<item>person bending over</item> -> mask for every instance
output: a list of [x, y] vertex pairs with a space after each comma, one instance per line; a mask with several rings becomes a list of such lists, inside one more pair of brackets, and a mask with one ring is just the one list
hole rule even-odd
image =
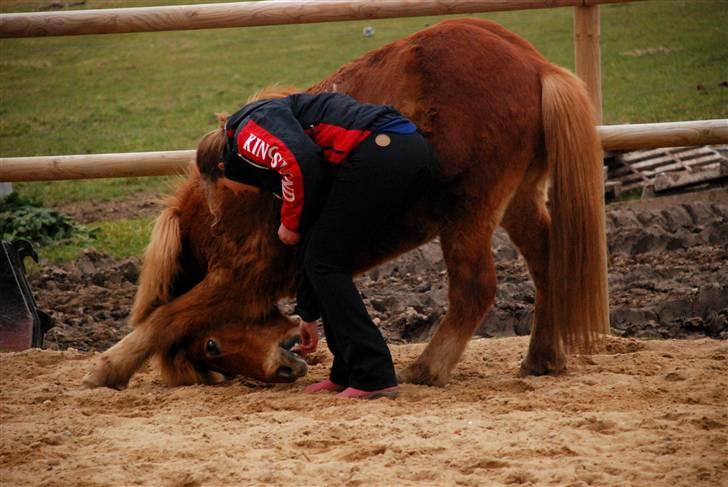
[[401, 213], [428, 188], [436, 176], [438, 165], [430, 144], [413, 123], [389, 105], [360, 104], [348, 95], [337, 93], [306, 94], [301, 93], [279, 98], [258, 100], [245, 106], [228, 118], [223, 128], [208, 133], [199, 143], [197, 164], [204, 183], [209, 187], [236, 192], [268, 191], [282, 199], [278, 236], [285, 245], [296, 245], [297, 281], [296, 312], [301, 318], [301, 352], [308, 353], [315, 350], [318, 342], [317, 321], [321, 318], [328, 346], [334, 358], [329, 379], [307, 386], [306, 392], [335, 391], [339, 397], [368, 398], [397, 396], [398, 386], [390, 352], [380, 332], [371, 319], [353, 280], [353, 253], [371, 235], [376, 235], [388, 220]]

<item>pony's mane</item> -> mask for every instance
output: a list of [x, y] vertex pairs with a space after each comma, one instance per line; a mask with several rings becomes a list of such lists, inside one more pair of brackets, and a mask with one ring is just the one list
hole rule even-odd
[[269, 99], [282, 98], [293, 94], [302, 92], [302, 90], [294, 86], [289, 85], [287, 86], [280, 86], [276, 84], [261, 89], [257, 91], [248, 98], [247, 103], [265, 99]]

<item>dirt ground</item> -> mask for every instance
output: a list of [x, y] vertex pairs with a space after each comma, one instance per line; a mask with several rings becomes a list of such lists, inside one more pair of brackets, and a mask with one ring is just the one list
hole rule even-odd
[[[615, 335], [651, 338], [680, 338], [702, 336], [728, 339], [728, 189], [716, 189], [664, 198], [609, 205], [607, 215], [610, 258], [609, 270], [612, 327]], [[30, 279], [40, 308], [49, 312], [56, 324], [45, 336], [46, 348], [61, 350], [72, 347], [82, 351], [104, 351], [130, 331], [125, 322], [135, 295], [140, 260], [134, 258], [118, 261], [89, 249], [75, 262], [62, 266], [46, 266]], [[409, 343], [427, 340], [434, 326], [447, 310], [447, 280], [439, 243], [435, 241], [358, 277], [358, 284], [369, 310], [390, 343]], [[534, 296], [534, 289], [524, 262], [503, 231], [495, 235], [494, 252], [497, 266], [498, 286], [495, 305], [476, 333], [483, 337], [522, 336], [530, 334]], [[140, 199], [136, 204], [114, 208], [116, 216], [127, 210], [129, 215], [156, 214], [160, 208]], [[64, 209], [82, 220], [93, 220], [108, 214], [109, 208], [75, 207]], [[292, 312], [291, 303], [282, 303], [283, 311]]]
[[[728, 231], [728, 190], [711, 191], [608, 206], [612, 336], [597, 355], [571, 357], [567, 373], [555, 377], [517, 378], [516, 373], [527, 346], [534, 292], [525, 265], [501, 232], [494, 244], [499, 280], [496, 304], [479, 328], [480, 337], [472, 341], [446, 389], [404, 385], [398, 400], [346, 401], [300, 393], [305, 385], [325, 377], [331, 358], [322, 346], [307, 377], [292, 385], [265, 385], [241, 378], [220, 386], [164, 387], [152, 365], [133, 378], [127, 390], [80, 390], [79, 385], [95, 354], [123, 338], [140, 266], [136, 259], [115, 260], [91, 250], [66, 266], [46, 266], [30, 280], [40, 306], [51, 314], [57, 326], [46, 334], [46, 349], [0, 354], [0, 475], [6, 485], [151, 485], [174, 486], [291, 484], [312, 485], [527, 485], [669, 486], [728, 485]], [[416, 357], [446, 307], [447, 282], [436, 241], [359, 277], [358, 282], [371, 313], [390, 342], [397, 365], [404, 365]], [[130, 210], [114, 209], [114, 214], [154, 214], [158, 207], [131, 205]], [[76, 217], [95, 219], [94, 210], [79, 208]]]
[[[134, 377], [127, 390], [80, 390], [78, 386], [93, 357], [89, 352], [36, 350], [3, 354], [0, 360], [0, 417], [2, 436], [0, 463], [4, 485], [93, 486], [109, 485], [190, 486], [225, 485], [436, 485], [681, 486], [726, 486], [728, 467], [728, 342], [713, 339], [669, 340], [610, 339], [604, 352], [588, 357], [572, 357], [568, 373], [555, 377], [516, 378], [515, 373], [528, 345], [525, 337], [473, 340], [447, 388], [404, 385], [399, 398], [364, 401], [336, 399], [329, 395], [303, 395], [302, 386], [325, 377], [331, 358], [326, 354], [305, 379], [294, 385], [263, 385], [241, 380], [219, 386], [165, 387], [151, 368]], [[392, 346], [396, 363], [404, 364], [416, 356], [422, 344]]]

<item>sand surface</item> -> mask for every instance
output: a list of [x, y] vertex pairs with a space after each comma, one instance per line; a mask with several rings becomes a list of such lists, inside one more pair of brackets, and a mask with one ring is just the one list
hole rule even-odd
[[[331, 357], [320, 350], [307, 377], [292, 385], [265, 385], [239, 379], [219, 386], [165, 387], [152, 366], [147, 366], [124, 391], [79, 389], [78, 384], [95, 356], [87, 352], [39, 350], [0, 354], [0, 475], [3, 485], [133, 485], [170, 486], [245, 485], [414, 485], [705, 486], [728, 485], [728, 342], [709, 339], [641, 341], [633, 338], [610, 338], [603, 354], [571, 357], [568, 373], [554, 377], [516, 378], [517, 367], [527, 348], [527, 337], [473, 340], [447, 388], [403, 385], [400, 398], [369, 401], [340, 400], [328, 395], [303, 395], [301, 387], [326, 376]], [[396, 362], [403, 365], [416, 356], [423, 344], [392, 346]]]

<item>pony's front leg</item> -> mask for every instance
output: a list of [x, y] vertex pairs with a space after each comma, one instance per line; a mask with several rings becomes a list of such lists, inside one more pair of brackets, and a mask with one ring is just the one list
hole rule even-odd
[[398, 381], [403, 382], [441, 386], [448, 384], [451, 371], [459, 360], [469, 340], [494, 301], [496, 282], [495, 269], [491, 251], [491, 229], [481, 228], [467, 228], [460, 231], [446, 231], [441, 236], [442, 247], [449, 278], [449, 305], [447, 313], [424, 351], [416, 361], [398, 373]]
[[97, 360], [92, 370], [87, 373], [82, 381], [82, 387], [86, 388], [107, 387], [117, 389], [124, 389], [132, 375], [141, 367], [154, 351], [150, 344], [151, 333], [149, 328], [141, 327], [135, 329], [119, 342], [101, 355]]
[[235, 294], [230, 285], [231, 279], [210, 273], [190, 291], [159, 307], [140, 323], [136, 324], [134, 330], [122, 340], [100, 356], [94, 367], [83, 379], [82, 386], [90, 388], [99, 387], [124, 388], [132, 376], [153, 353], [167, 350], [178, 340], [194, 332], [200, 332], [218, 322], [224, 321], [228, 318], [226, 314], [236, 309], [240, 296]]

